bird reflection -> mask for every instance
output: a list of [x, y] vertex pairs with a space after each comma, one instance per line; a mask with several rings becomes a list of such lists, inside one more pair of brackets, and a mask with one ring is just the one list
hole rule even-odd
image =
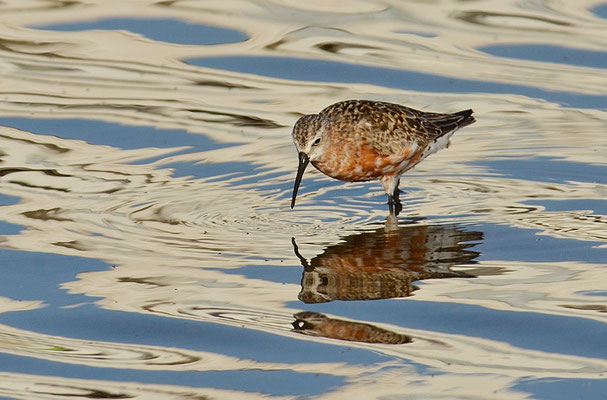
[[452, 225], [413, 225], [397, 226], [389, 221], [386, 227], [373, 231], [351, 235], [344, 238], [344, 242], [328, 247], [320, 254], [308, 261], [300, 253], [294, 238], [292, 240], [295, 254], [300, 260], [304, 268], [301, 284], [302, 289], [297, 297], [306, 304], [328, 302], [335, 300], [374, 300], [410, 296], [417, 288], [412, 283], [419, 280], [449, 278], [474, 278], [471, 274], [450, 270], [456, 265], [473, 263], [479, 253], [468, 249], [476, 244], [471, 242], [482, 240], [482, 232], [466, 231]]
[[410, 343], [412, 340], [411, 336], [394, 332], [374, 326], [369, 324], [330, 318], [323, 314], [309, 311], [305, 311], [294, 314], [295, 321], [292, 324], [294, 332], [312, 336], [319, 336], [336, 339], [369, 343], [398, 344]]

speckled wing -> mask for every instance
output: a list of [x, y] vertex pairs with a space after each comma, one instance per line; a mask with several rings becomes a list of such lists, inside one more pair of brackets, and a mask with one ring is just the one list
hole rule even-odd
[[388, 155], [415, 148], [424, 148], [430, 143], [440, 137], [460, 127], [473, 123], [472, 111], [468, 110], [452, 114], [430, 113], [416, 110], [396, 104], [361, 100], [351, 100], [333, 104], [321, 111], [320, 115], [325, 115], [332, 121], [334, 129], [342, 136], [355, 136], [359, 135], [361, 139], [366, 140], [381, 154]]

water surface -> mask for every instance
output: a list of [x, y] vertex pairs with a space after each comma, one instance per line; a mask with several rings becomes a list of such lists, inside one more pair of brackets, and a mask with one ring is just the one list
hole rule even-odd
[[[14, 1], [0, 4], [0, 160], [0, 397], [9, 399], [124, 398], [329, 399], [333, 398], [456, 399], [599, 399], [607, 390], [606, 265], [607, 255], [607, 96], [605, 2], [588, 0], [561, 4], [506, 2], [306, 2], [164, 2], [115, 6], [103, 1], [48, 3]], [[298, 117], [350, 97], [396, 102], [423, 110], [452, 112], [472, 107], [478, 122], [454, 134], [450, 148], [430, 157], [401, 179], [404, 209], [398, 221], [387, 219], [386, 199], [379, 183], [340, 183], [310, 169], [304, 177], [295, 209], [289, 207], [297, 159], [289, 131]]]

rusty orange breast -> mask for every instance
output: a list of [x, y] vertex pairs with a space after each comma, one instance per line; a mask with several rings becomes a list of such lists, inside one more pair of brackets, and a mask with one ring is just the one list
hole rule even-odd
[[331, 177], [346, 181], [365, 181], [378, 179], [383, 176], [398, 173], [402, 162], [409, 156], [409, 152], [402, 152], [402, 154], [390, 155], [385, 155], [378, 153], [376, 149], [367, 141], [355, 141], [347, 138], [342, 140], [333, 140], [328, 148], [319, 160], [313, 160], [312, 163], [318, 170]]

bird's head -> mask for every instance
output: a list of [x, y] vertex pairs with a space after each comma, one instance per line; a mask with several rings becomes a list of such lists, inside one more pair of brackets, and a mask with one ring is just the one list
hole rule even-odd
[[329, 119], [319, 114], [312, 114], [301, 117], [296, 123], [293, 129], [292, 137], [298, 153], [299, 163], [292, 198], [291, 208], [294, 207], [298, 189], [304, 172], [307, 166], [310, 161], [314, 162], [321, 159], [328, 146], [328, 140], [327, 135], [330, 122]]

